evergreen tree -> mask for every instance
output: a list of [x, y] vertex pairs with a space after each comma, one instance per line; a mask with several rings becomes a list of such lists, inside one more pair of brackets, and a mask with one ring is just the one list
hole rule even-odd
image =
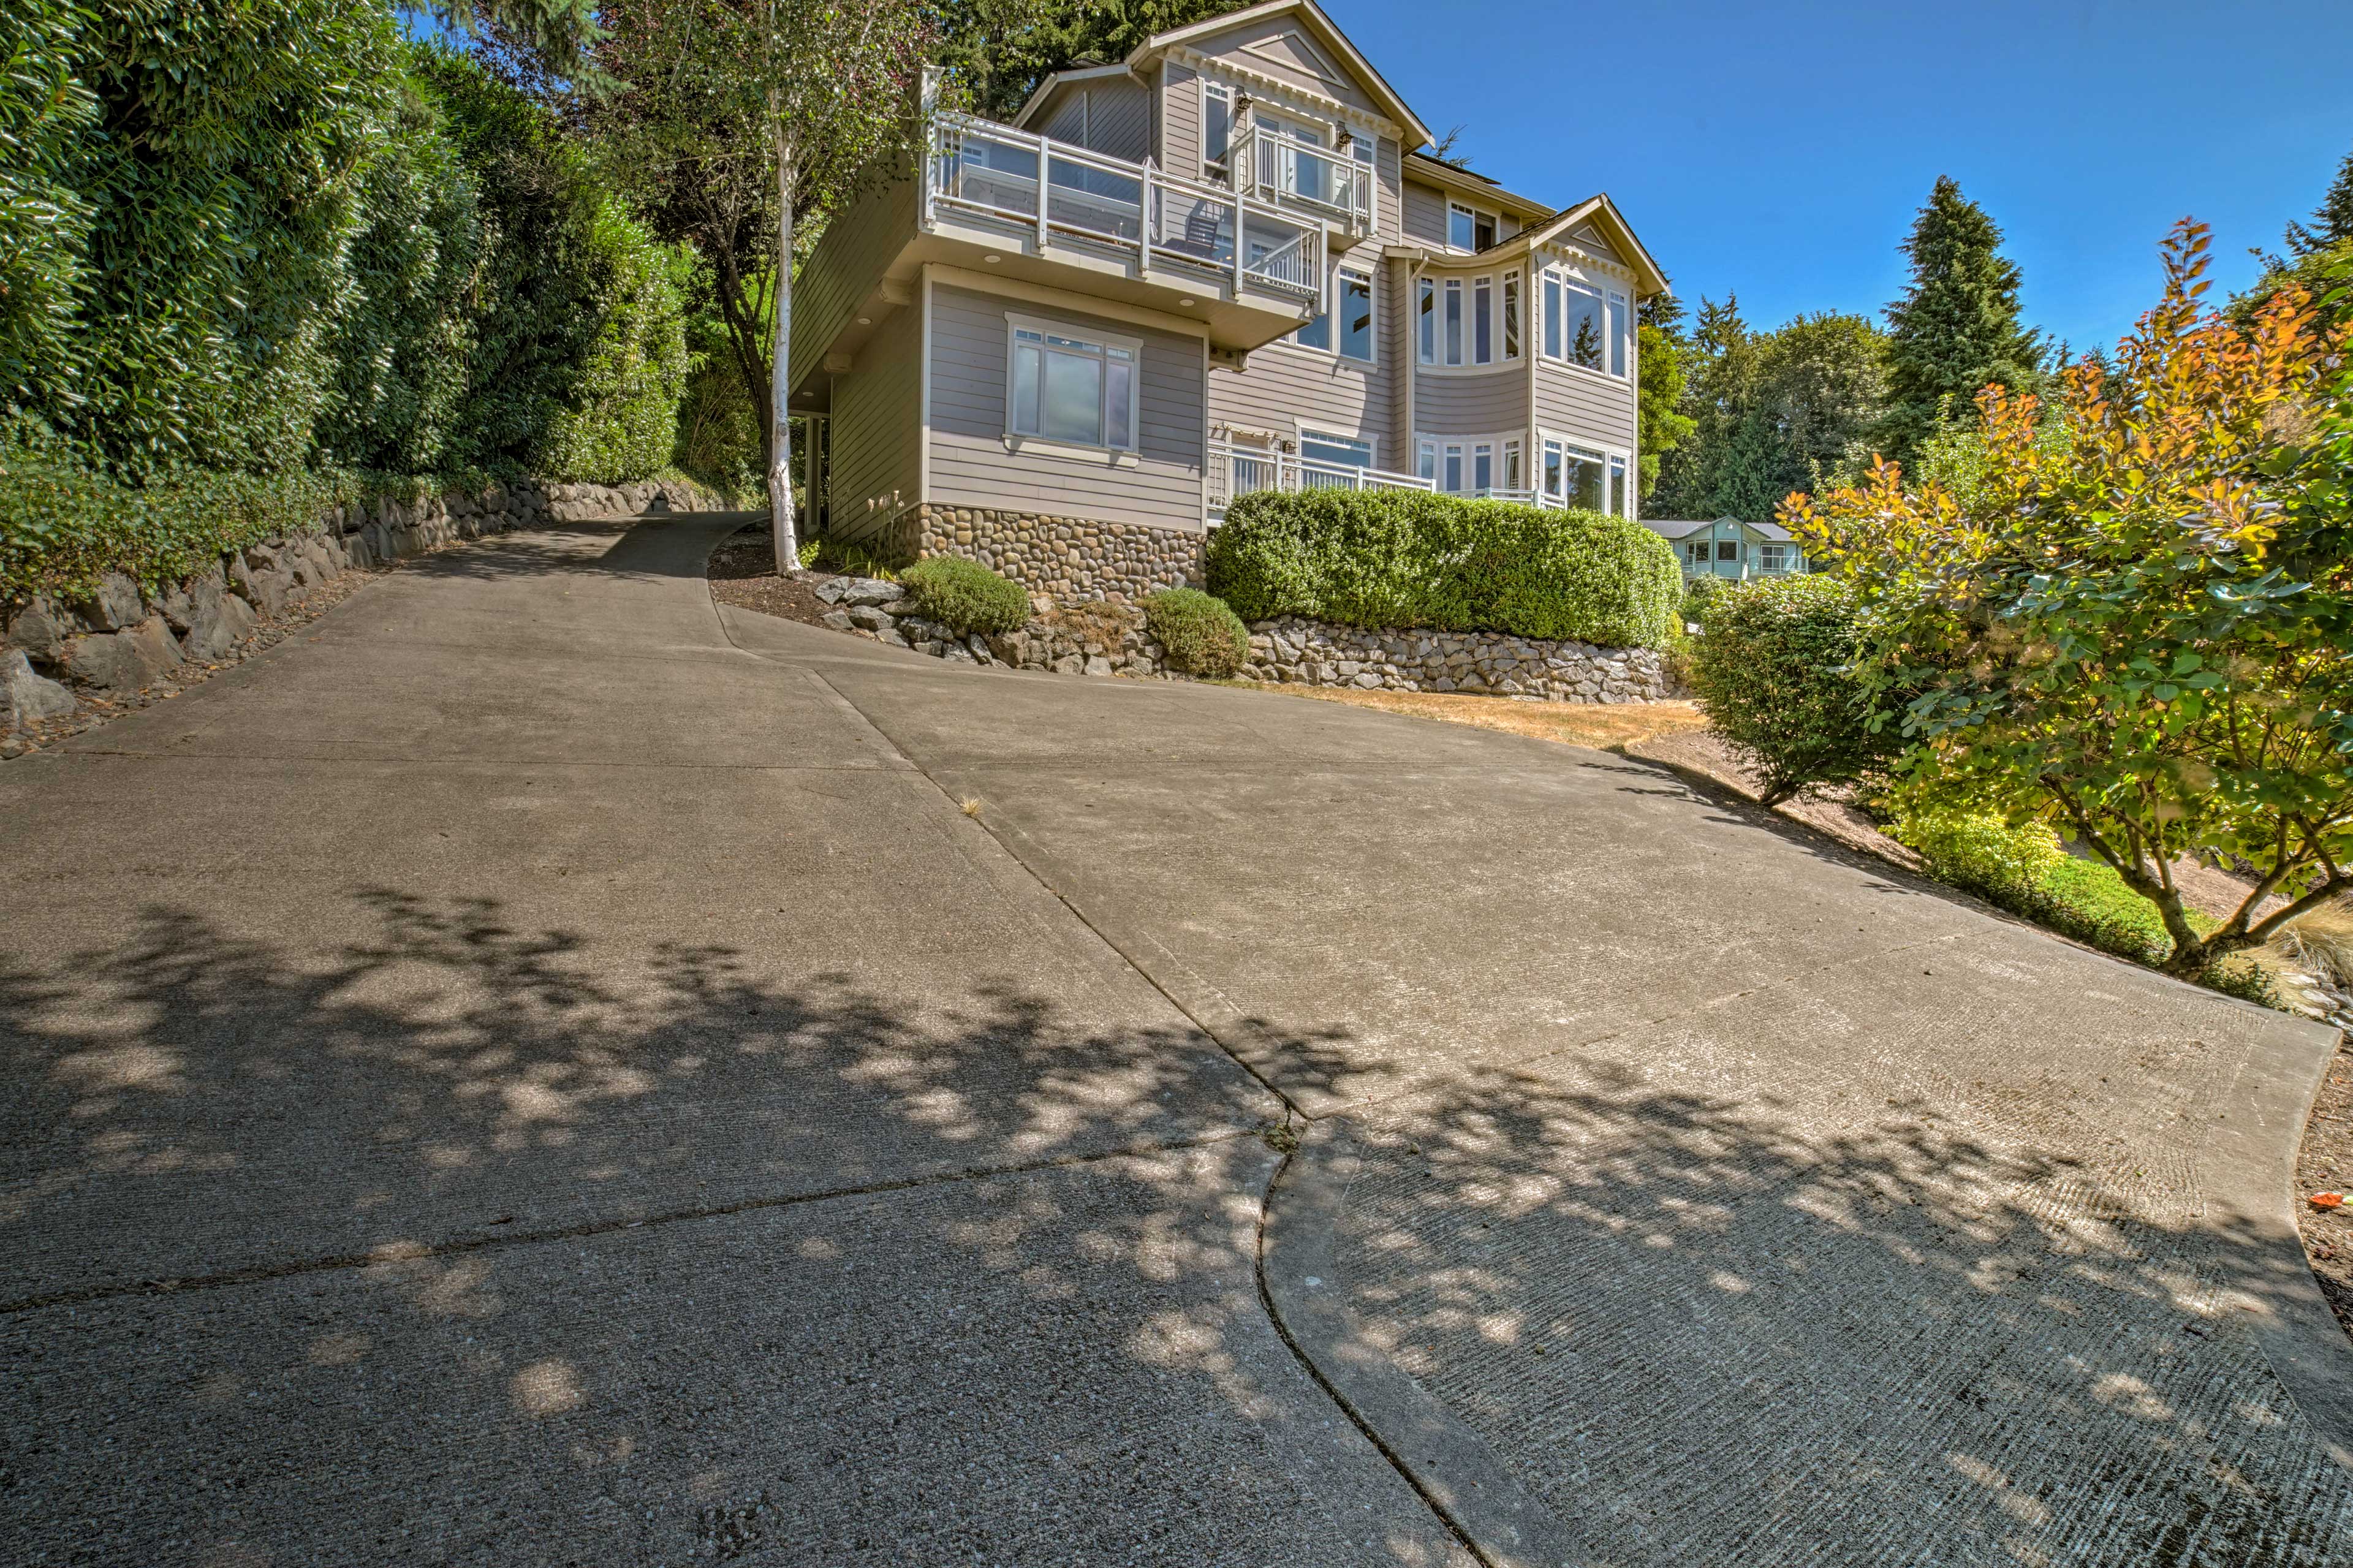
[[2292, 256], [2301, 258], [2353, 240], [2353, 153], [2347, 154], [2334, 181], [2308, 223], [2290, 222], [2284, 237]]
[[1239, 9], [1250, 0], [968, 0], [963, 4], [937, 7], [940, 34], [938, 57], [980, 113], [1005, 119], [1016, 111], [1048, 73], [1072, 66], [1118, 62], [1151, 36]]
[[2036, 390], [2042, 383], [2040, 334], [2020, 326], [2020, 268], [2000, 252], [2002, 233], [1982, 208], [1967, 199], [1952, 178], [1941, 175], [1902, 248], [1912, 263], [1913, 282], [1905, 296], [1886, 309], [1891, 333], [1891, 408], [1880, 432], [1883, 452], [1902, 459], [1943, 422], [1964, 427], [1976, 423], [1976, 396], [1985, 385], [1998, 384], [2011, 391]]

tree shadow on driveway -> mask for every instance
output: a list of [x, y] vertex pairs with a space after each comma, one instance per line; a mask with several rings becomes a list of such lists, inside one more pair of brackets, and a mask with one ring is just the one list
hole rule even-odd
[[519, 929], [493, 900], [449, 902], [380, 887], [357, 893], [353, 940], [302, 952], [227, 932], [185, 910], [150, 909], [131, 941], [2, 978], [8, 1311], [0, 1320], [11, 1411], [0, 1428], [0, 1538], [11, 1561], [910, 1562], [1459, 1563], [1447, 1531], [1314, 1385], [1261, 1314], [1251, 1259], [1261, 1193], [1278, 1158], [1258, 1134], [1281, 1105], [1191, 1029], [1090, 1026], [1009, 983], [981, 987], [952, 1015], [915, 1014], [834, 973], [772, 984], [727, 947], [667, 947], [633, 960], [559, 930]]

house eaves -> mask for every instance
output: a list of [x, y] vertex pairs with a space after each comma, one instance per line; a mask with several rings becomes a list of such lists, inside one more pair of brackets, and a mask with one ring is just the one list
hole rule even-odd
[[1643, 297], [1671, 291], [1671, 282], [1605, 192], [1573, 205], [1516, 236], [1506, 244], [1543, 245], [1588, 221], [1599, 226], [1613, 247], [1637, 275], [1639, 294]]
[[1254, 21], [1285, 14], [1296, 15], [1321, 45], [1332, 52], [1379, 107], [1382, 113], [1402, 129], [1415, 147], [1431, 141], [1431, 131], [1314, 0], [1271, 0], [1147, 37], [1125, 60], [1126, 68], [1139, 72], [1168, 51]]
[[1492, 178], [1417, 152], [1405, 158], [1407, 175], [1453, 191], [1461, 192], [1518, 219], [1525, 221], [1550, 219], [1556, 210], [1547, 205], [1510, 192]]

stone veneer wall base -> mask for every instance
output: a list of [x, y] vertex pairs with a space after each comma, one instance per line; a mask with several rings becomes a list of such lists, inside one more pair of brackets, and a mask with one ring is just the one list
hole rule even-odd
[[1007, 510], [920, 503], [902, 510], [881, 531], [883, 559], [903, 565], [931, 555], [955, 554], [975, 559], [1053, 603], [1092, 599], [1128, 605], [1163, 588], [1202, 585], [1205, 533]]

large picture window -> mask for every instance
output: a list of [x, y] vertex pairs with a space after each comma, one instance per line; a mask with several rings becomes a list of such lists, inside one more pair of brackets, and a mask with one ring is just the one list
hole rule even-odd
[[1141, 345], [1134, 341], [1082, 335], [1080, 330], [1021, 318], [1010, 318], [1010, 378], [1008, 428], [1010, 434], [1120, 450], [1135, 449], [1136, 380]]
[[1544, 445], [1543, 487], [1546, 497], [1567, 506], [1599, 511], [1606, 510], [1609, 497], [1605, 477], [1607, 459], [1602, 453], [1558, 440], [1547, 439]]
[[1542, 297], [1542, 344], [1545, 356], [1620, 378], [1628, 377], [1630, 366], [1631, 315], [1630, 298], [1621, 290], [1601, 289], [1558, 271], [1544, 273]]

